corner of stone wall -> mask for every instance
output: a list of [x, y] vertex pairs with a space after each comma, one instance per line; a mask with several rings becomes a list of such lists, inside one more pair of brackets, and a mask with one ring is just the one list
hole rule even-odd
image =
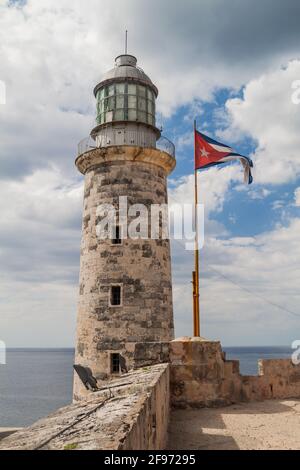
[[173, 407], [184, 408], [187, 406], [195, 407], [214, 406], [226, 404], [226, 401], [221, 392], [223, 380], [225, 376], [225, 366], [224, 355], [219, 341], [208, 341], [201, 338], [196, 338], [185, 337], [174, 340], [170, 344], [171, 380], [171, 402]]

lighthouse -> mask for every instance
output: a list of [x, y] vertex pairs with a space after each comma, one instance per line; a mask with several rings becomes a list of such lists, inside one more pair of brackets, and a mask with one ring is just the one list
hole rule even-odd
[[[91, 369], [98, 381], [107, 380], [137, 366], [140, 350], [151, 356], [151, 351], [160, 351], [159, 346], [170, 342], [174, 337], [170, 246], [168, 237], [153, 237], [150, 219], [146, 234], [144, 229], [133, 238], [118, 216], [120, 212], [120, 201], [125, 201], [128, 209], [128, 224], [133, 217], [129, 207], [145, 207], [150, 215], [152, 208], [167, 205], [167, 177], [175, 167], [175, 148], [171, 141], [161, 136], [161, 132], [156, 126], [156, 102], [158, 90], [151, 80], [137, 64], [137, 60], [133, 55], [125, 54], [117, 57], [113, 68], [105, 74], [94, 90], [96, 101], [96, 124], [89, 136], [78, 144], [78, 155], [75, 162], [78, 169], [84, 176], [84, 192], [77, 331], [75, 363]], [[113, 206], [117, 215], [112, 237], [100, 237], [96, 227], [101, 220], [98, 209], [106, 205]], [[84, 387], [76, 376], [74, 382], [74, 398], [80, 398], [84, 393]]]

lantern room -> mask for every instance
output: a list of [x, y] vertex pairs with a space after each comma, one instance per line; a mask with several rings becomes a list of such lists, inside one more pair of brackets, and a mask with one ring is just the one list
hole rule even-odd
[[118, 56], [115, 60], [115, 67], [106, 73], [99, 84], [95, 87], [94, 92], [96, 99], [96, 106], [97, 110], [96, 119], [97, 126], [92, 130], [91, 135], [96, 142], [97, 147], [102, 147], [116, 145], [128, 145], [148, 147], [155, 147], [156, 140], [160, 137], [160, 131], [156, 128], [155, 111], [155, 103], [158, 93], [157, 89], [150, 79], [141, 68], [137, 67], [137, 60], [134, 56], [127, 54]]

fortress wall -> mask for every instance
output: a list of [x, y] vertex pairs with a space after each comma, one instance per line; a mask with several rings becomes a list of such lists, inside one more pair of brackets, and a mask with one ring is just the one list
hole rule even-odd
[[[141, 367], [106, 383], [100, 391], [88, 393], [84, 399], [63, 408], [4, 439], [0, 443], [0, 450], [35, 450], [39, 449], [60, 450], [119, 450], [150, 450], [166, 448], [170, 403], [174, 408], [203, 407], [212, 407], [228, 405], [235, 403], [273, 399], [300, 398], [300, 365], [293, 365], [289, 359], [259, 361], [259, 374], [255, 376], [244, 376], [239, 373], [239, 361], [227, 361], [219, 343], [198, 338], [181, 338], [168, 343], [147, 345], [137, 344], [134, 353], [136, 364], [140, 363]], [[145, 365], [150, 361], [161, 361], [162, 357], [171, 362], [152, 365]]]
[[260, 360], [258, 366], [259, 372], [258, 376], [244, 376], [239, 373], [239, 361], [227, 361], [218, 341], [206, 341], [195, 338], [181, 338], [170, 343], [171, 381], [171, 405], [176, 408], [197, 407], [209, 407], [222, 406], [240, 402], [257, 401], [268, 399], [300, 397], [300, 365], [294, 365], [290, 359]]
[[169, 367], [165, 365], [164, 373], [154, 380], [151, 388], [151, 392], [143, 402], [126, 436], [119, 449], [126, 450], [158, 450], [166, 448], [168, 427], [169, 421], [170, 395], [169, 384], [170, 380], [169, 373]]
[[2, 440], [0, 444], [0, 450], [144, 450], [164, 449], [167, 441], [167, 432], [169, 417], [169, 364], [160, 364], [142, 368], [124, 375], [110, 382], [112, 397], [107, 389], [97, 392], [92, 392], [83, 400], [60, 409], [48, 416]]

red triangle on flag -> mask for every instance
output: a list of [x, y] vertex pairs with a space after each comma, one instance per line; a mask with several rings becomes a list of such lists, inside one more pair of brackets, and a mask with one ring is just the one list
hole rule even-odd
[[221, 151], [217, 150], [208, 142], [205, 139], [199, 132], [195, 131], [195, 169], [203, 168], [217, 162], [224, 157], [230, 154], [232, 150], [228, 148], [228, 151]]

